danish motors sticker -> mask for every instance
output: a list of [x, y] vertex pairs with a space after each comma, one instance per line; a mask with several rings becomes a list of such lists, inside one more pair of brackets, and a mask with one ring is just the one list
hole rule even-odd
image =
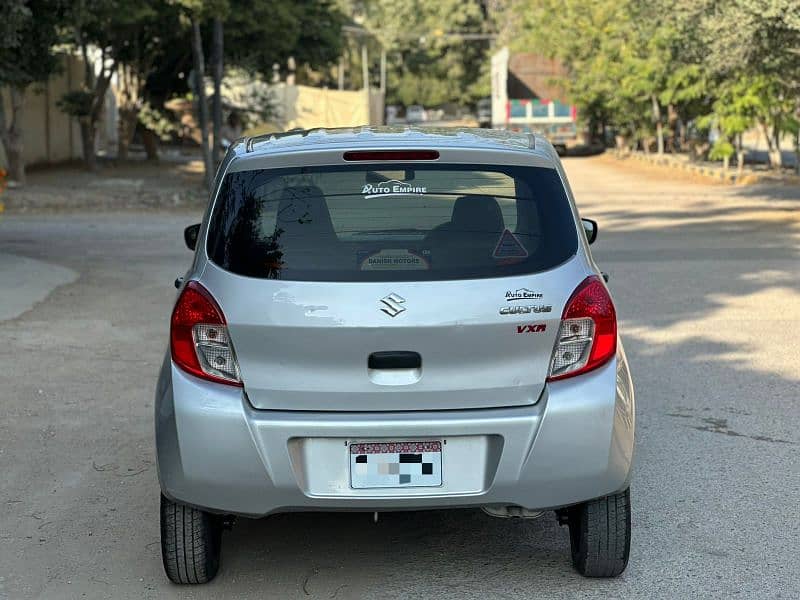
[[510, 302], [522, 300], [538, 300], [544, 297], [542, 293], [532, 291], [526, 288], [520, 288], [514, 291], [507, 291], [505, 295], [506, 302]]
[[493, 258], [500, 260], [506, 260], [523, 259], [529, 256], [528, 252], [519, 240], [509, 229], [505, 229], [501, 235], [499, 240], [492, 254]]
[[390, 180], [377, 184], [365, 184], [361, 192], [365, 199], [380, 197], [407, 195], [424, 195], [427, 191], [425, 186], [412, 186], [411, 184], [398, 180]]
[[423, 251], [419, 253], [406, 249], [382, 249], [382, 250], [359, 257], [359, 268], [363, 271], [386, 270], [426, 270], [430, 269], [430, 264], [429, 251]]
[[540, 333], [546, 331], [546, 324], [527, 324], [523, 325], [519, 325], [518, 324], [516, 334], [530, 333]]

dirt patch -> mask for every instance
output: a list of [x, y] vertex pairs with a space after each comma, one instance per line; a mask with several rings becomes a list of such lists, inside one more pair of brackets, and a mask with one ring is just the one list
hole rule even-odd
[[198, 159], [186, 158], [160, 162], [135, 161], [103, 164], [97, 172], [88, 172], [78, 165], [65, 165], [33, 170], [29, 175], [27, 185], [21, 188], [8, 188], [0, 199], [6, 213], [28, 213], [88, 210], [111, 211], [134, 209], [184, 209], [204, 206], [209, 196], [202, 186], [202, 164]]

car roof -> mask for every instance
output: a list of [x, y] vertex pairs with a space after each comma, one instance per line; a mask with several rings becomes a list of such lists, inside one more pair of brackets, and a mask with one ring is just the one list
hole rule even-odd
[[399, 125], [395, 126], [369, 126], [342, 128], [323, 128], [304, 130], [293, 130], [283, 133], [268, 134], [240, 139], [232, 149], [234, 155], [252, 157], [288, 152], [345, 148], [361, 149], [396, 148], [475, 149], [504, 150], [538, 154], [542, 159], [552, 159], [551, 145], [539, 134], [519, 133], [494, 129], [459, 127], [438, 127]]

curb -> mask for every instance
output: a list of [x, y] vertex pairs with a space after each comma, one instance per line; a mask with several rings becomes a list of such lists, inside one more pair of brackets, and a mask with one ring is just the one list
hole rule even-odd
[[716, 182], [731, 185], [749, 185], [761, 183], [778, 181], [788, 185], [800, 185], [800, 176], [784, 174], [754, 172], [746, 167], [740, 176], [735, 169], [725, 170], [719, 167], [693, 163], [666, 155], [654, 155], [637, 152], [627, 152], [613, 151], [608, 154], [618, 161], [623, 161], [631, 159], [653, 166], [680, 171], [690, 174], [710, 179]]
[[8, 192], [0, 198], [0, 215], [50, 213], [83, 212], [89, 211], [108, 212], [154, 210], [159, 211], [204, 209], [208, 203], [207, 193], [190, 189], [166, 192], [150, 191], [131, 193], [109, 193], [95, 192], [77, 196], [73, 194], [60, 194], [55, 189], [27, 187], [17, 191]]

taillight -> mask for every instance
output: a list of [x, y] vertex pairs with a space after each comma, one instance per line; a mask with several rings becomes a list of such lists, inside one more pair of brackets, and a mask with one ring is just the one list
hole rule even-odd
[[598, 276], [589, 276], [574, 291], [564, 310], [550, 365], [548, 382], [575, 376], [592, 370], [608, 362], [616, 354], [617, 338], [616, 314], [610, 295]]
[[173, 362], [183, 370], [195, 376], [211, 381], [233, 385], [242, 385], [238, 366], [222, 311], [208, 291], [196, 281], [190, 281], [183, 289], [172, 312], [171, 323], [171, 353]]

